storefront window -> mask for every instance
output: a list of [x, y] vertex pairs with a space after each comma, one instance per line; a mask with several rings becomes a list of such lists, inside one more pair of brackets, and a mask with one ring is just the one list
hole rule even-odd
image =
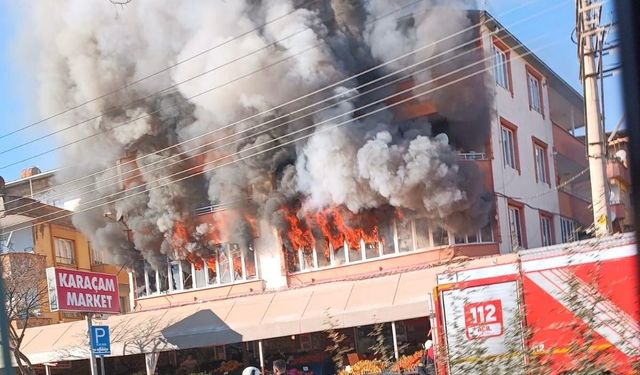
[[[141, 261], [137, 263], [134, 271], [136, 283], [136, 297], [143, 297], [159, 293], [171, 292], [216, 285], [227, 284], [237, 281], [254, 280], [258, 278], [255, 251], [251, 248], [244, 251], [236, 244], [228, 244], [226, 245], [216, 245], [212, 250], [212, 256], [200, 258], [195, 257], [191, 262], [185, 260], [169, 262], [158, 270], [154, 270], [148, 263]], [[310, 252], [311, 260], [314, 256], [313, 252]]]
[[301, 270], [310, 270], [315, 268], [314, 264], [313, 255], [313, 249], [299, 249], [298, 252], [299, 263], [301, 266]]
[[218, 273], [217, 269], [218, 265], [218, 261], [217, 263], [215, 256], [207, 259], [206, 264], [206, 271], [208, 275], [208, 284], [210, 285], [214, 285], [219, 283], [219, 281], [217, 277]]
[[182, 280], [182, 289], [186, 290], [194, 288], [193, 287], [193, 278], [192, 267], [191, 263], [182, 260], [181, 265], [181, 270], [183, 279]]
[[157, 271], [149, 266], [151, 265], [146, 264], [145, 266], [147, 275], [147, 290], [149, 294], [153, 294], [157, 293], [158, 289], [157, 288]]
[[242, 280], [243, 278], [242, 264], [243, 262], [242, 256], [242, 252], [238, 244], [230, 244], [230, 258], [232, 266], [233, 278], [234, 281]]
[[324, 241], [319, 241], [321, 242], [316, 242], [316, 249], [315, 247], [316, 254], [317, 264], [319, 268], [330, 266], [331, 264], [330, 250], [328, 246]]
[[441, 246], [445, 246], [449, 245], [449, 240], [447, 231], [441, 227], [436, 225], [436, 226], [432, 227], [432, 231], [433, 245], [435, 247]]
[[399, 252], [407, 252], [413, 250], [412, 231], [411, 220], [407, 219], [408, 218], [404, 218], [396, 221], [398, 241]]
[[167, 265], [165, 265], [159, 269], [157, 273], [158, 277], [158, 281], [159, 289], [160, 293], [169, 291], [169, 285], [168, 270]]
[[349, 257], [349, 261], [352, 262], [358, 261], [362, 260], [362, 248], [361, 246], [357, 246], [359, 247], [350, 248]]
[[171, 290], [182, 290], [182, 282], [179, 262], [175, 261], [171, 261], [169, 265], [169, 269], [171, 284]]
[[484, 227], [480, 230], [474, 233], [466, 235], [455, 235], [455, 244], [478, 243], [493, 242], [492, 228], [490, 223], [488, 225]]
[[492, 228], [491, 223], [490, 223], [481, 229], [480, 234], [481, 238], [481, 242], [493, 242], [493, 232]]
[[334, 265], [341, 265], [346, 263], [346, 259], [345, 248], [344, 246], [343, 246], [335, 250], [334, 251]]
[[365, 243], [365, 253], [366, 259], [372, 259], [376, 258], [380, 256], [380, 251], [379, 244], [376, 242], [372, 243]]
[[414, 221], [416, 240], [416, 249], [423, 249], [431, 247], [429, 235], [429, 224], [427, 218], [419, 218]]
[[390, 221], [383, 224], [380, 229], [381, 239], [383, 243], [383, 255], [395, 254], [394, 226], [394, 221]]
[[[360, 248], [345, 248], [346, 244], [335, 249], [327, 244], [323, 238], [316, 238], [316, 247], [308, 250], [299, 249], [294, 252], [287, 251], [287, 263], [288, 271], [292, 273], [312, 270], [375, 259], [386, 256], [415, 251], [424, 250], [450, 245], [450, 241], [455, 244], [493, 242], [493, 236], [490, 224], [478, 231], [467, 235], [454, 235], [438, 225], [431, 225], [427, 218], [412, 219], [404, 218], [381, 224], [378, 228], [378, 242], [366, 243], [364, 239], [360, 239]], [[327, 251], [322, 250], [327, 246]]]
[[220, 283], [223, 284], [230, 283], [232, 280], [228, 251], [228, 246], [222, 246], [219, 250], [218, 254], [218, 258], [220, 277]]
[[206, 282], [205, 278], [206, 270], [204, 264], [204, 260], [202, 259], [196, 259], [193, 264], [194, 268], [194, 275], [195, 287], [198, 288], [206, 286]]
[[136, 295], [138, 297], [143, 297], [147, 295], [147, 287], [145, 274], [143, 266], [138, 268], [139, 272], [135, 273]]
[[256, 279], [257, 277], [256, 259], [256, 255], [255, 251], [252, 246], [247, 250], [247, 254], [245, 257], [245, 270], [246, 278], [247, 280]]

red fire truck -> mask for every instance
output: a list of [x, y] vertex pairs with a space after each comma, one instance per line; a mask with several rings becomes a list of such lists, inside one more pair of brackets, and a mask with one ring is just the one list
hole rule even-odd
[[438, 374], [468, 374], [479, 373], [504, 374], [533, 373], [535, 368], [539, 374], [568, 374], [587, 367], [605, 369], [602, 373], [625, 374], [637, 373], [633, 369], [640, 359], [640, 308], [635, 238], [629, 234], [523, 251], [516, 255], [497, 256], [490, 266], [474, 267], [473, 261], [438, 275], [435, 293]]

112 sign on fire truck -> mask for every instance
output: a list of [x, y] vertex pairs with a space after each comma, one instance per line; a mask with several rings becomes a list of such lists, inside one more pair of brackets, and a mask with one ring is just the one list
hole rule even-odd
[[640, 362], [640, 309], [635, 239], [630, 235], [619, 235], [614, 237], [584, 241], [538, 249], [525, 250], [519, 253], [495, 257], [491, 266], [474, 266], [475, 260], [438, 275], [435, 293], [438, 361], [438, 374], [456, 374], [490, 373], [495, 374], [523, 374], [533, 372], [547, 374], [572, 374], [597, 369], [603, 374], [633, 374]]

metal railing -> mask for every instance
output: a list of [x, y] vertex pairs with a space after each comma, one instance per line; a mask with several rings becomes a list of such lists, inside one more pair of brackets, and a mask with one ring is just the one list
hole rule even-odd
[[467, 152], [465, 153], [459, 153], [458, 155], [460, 160], [486, 160], [486, 154], [482, 152]]

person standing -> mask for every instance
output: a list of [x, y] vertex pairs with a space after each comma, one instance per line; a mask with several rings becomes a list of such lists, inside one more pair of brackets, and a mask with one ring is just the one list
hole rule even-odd
[[280, 359], [273, 362], [273, 374], [276, 375], [286, 375], [286, 363], [284, 360]]
[[423, 346], [424, 350], [419, 364], [417, 369], [419, 375], [435, 375], [435, 356], [432, 338], [432, 330], [430, 329], [427, 334], [427, 338]]
[[433, 342], [431, 339], [427, 339], [424, 345], [424, 356], [423, 354], [424, 361], [425, 375], [435, 375], [435, 355], [434, 351]]

